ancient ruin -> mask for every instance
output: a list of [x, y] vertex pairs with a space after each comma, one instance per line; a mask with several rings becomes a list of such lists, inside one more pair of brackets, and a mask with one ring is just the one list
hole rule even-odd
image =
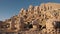
[[[0, 34], [2, 32], [11, 32], [9, 33], [14, 32], [16, 32], [13, 34], [20, 34], [18, 33], [23, 34], [60, 34], [60, 4], [58, 3], [42, 3], [42, 4], [38, 6], [34, 6], [30, 5], [28, 9], [26, 9], [22, 8], [19, 13], [19, 14], [14, 16], [10, 18], [5, 20], [6, 21], [0, 21], [1, 22], [0, 25]], [[3, 33], [3, 34], [4, 34], [5, 33]]]

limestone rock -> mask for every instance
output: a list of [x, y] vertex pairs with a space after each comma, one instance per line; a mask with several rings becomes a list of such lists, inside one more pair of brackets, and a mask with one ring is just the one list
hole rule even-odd
[[[51, 33], [54, 30], [54, 32], [57, 30], [55, 29], [56, 23], [55, 21], [60, 21], [60, 4], [57, 3], [43, 3], [43, 4], [41, 4], [40, 6], [33, 6], [31, 4], [27, 10], [22, 8], [20, 11], [18, 15], [11, 17], [11, 18], [4, 21], [4, 25], [5, 23], [7, 24], [8, 22], [10, 26], [8, 27], [9, 29], [6, 28], [3, 28], [3, 29], [7, 29], [7, 32], [9, 31], [9, 32], [18, 32], [18, 31], [35, 31], [35, 30], [38, 30], [43, 32]], [[60, 22], [59, 22], [60, 23]], [[1, 27], [0, 27], [1, 28]], [[59, 29], [59, 28], [58, 28]], [[55, 29], [55, 30], [54, 29]]]

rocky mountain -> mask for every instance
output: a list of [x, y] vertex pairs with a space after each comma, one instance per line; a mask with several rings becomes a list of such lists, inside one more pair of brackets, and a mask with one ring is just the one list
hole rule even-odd
[[[38, 6], [33, 6], [31, 4], [28, 9], [25, 9], [23, 8], [20, 11], [19, 14], [12, 17], [10, 19], [7, 19], [7, 20], [3, 21], [3, 23], [1, 23], [2, 25], [1, 25], [0, 29], [2, 32], [19, 32], [19, 31], [39, 31], [38, 33], [44, 32], [46, 34], [48, 33], [48, 34], [54, 34], [54, 31], [55, 33], [58, 33], [56, 32], [57, 31], [57, 29], [59, 30], [60, 26], [59, 24], [60, 24], [60, 4], [59, 3], [42, 3], [41, 5]], [[59, 32], [59, 31], [58, 31]]]

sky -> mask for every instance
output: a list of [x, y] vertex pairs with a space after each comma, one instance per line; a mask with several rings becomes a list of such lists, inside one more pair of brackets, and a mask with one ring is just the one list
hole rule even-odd
[[29, 6], [30, 5], [37, 6], [35, 5], [40, 5], [42, 3], [54, 2], [55, 3], [60, 3], [60, 0], [0, 0], [0, 21], [7, 19], [15, 15], [19, 15], [18, 14], [21, 8], [27, 9]]

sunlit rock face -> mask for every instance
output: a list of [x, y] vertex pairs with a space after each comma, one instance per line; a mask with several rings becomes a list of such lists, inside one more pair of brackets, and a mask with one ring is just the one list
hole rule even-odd
[[[25, 31], [40, 31], [40, 33], [44, 32], [42, 33], [46, 33], [50, 34], [48, 33], [52, 34], [57, 33], [56, 30], [59, 29], [60, 29], [60, 24], [59, 26], [60, 22], [60, 4], [56, 3], [42, 3], [42, 4], [38, 6], [34, 6], [30, 5], [28, 9], [26, 9], [22, 8], [19, 13], [19, 14], [12, 17], [11, 18], [4, 21], [3, 20], [4, 24], [3, 22], [4, 27], [3, 25], [4, 28], [2, 28], [0, 27], [2, 31], [5, 31], [6, 29], [6, 32], [12, 32]], [[7, 24], [8, 24], [8, 25], [7, 26]], [[1, 24], [1, 26], [2, 26], [2, 25]], [[7, 27], [9, 28], [6, 28]], [[37, 34], [38, 34], [38, 33], [37, 32]]]

